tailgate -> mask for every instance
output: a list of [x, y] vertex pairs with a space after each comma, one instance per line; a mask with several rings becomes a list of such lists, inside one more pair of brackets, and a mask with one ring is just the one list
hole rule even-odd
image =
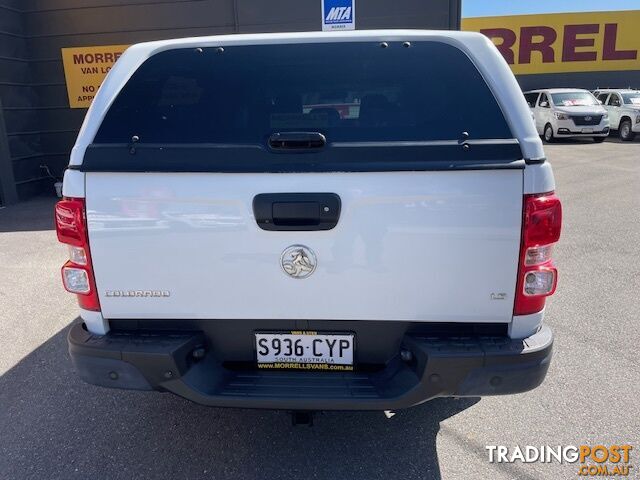
[[[86, 173], [86, 187], [90, 245], [103, 315], [107, 318], [407, 320], [437, 322], [510, 322], [512, 315], [520, 236], [522, 199], [522, 169], [458, 171], [250, 174], [228, 173]], [[327, 231], [267, 231], [258, 227], [251, 204], [258, 193], [312, 193], [329, 192], [339, 195], [342, 207], [337, 226]], [[305, 279], [291, 277], [282, 267], [282, 253], [292, 245], [302, 245], [315, 255], [316, 269]]]

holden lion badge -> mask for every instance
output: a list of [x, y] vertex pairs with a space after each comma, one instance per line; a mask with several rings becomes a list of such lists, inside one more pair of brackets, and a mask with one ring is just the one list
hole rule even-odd
[[298, 279], [303, 279], [308, 277], [315, 271], [317, 263], [316, 257], [313, 251], [304, 245], [292, 245], [284, 250], [281, 256], [281, 265], [284, 272], [291, 277]]

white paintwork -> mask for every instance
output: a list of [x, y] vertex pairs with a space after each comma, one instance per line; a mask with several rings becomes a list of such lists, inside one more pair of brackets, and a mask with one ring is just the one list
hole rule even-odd
[[83, 309], [80, 309], [80, 316], [85, 324], [88, 330], [92, 333], [99, 335], [103, 335], [107, 333], [110, 329], [108, 321], [104, 318], [101, 312], [91, 311]]
[[[621, 119], [628, 117], [631, 121], [632, 131], [636, 133], [640, 133], [640, 105], [629, 104], [625, 104], [621, 96], [622, 93], [638, 93], [638, 90], [626, 89], [601, 89], [594, 92], [595, 97], [603, 96], [602, 104], [609, 114], [611, 128], [615, 130], [619, 129]], [[613, 105], [612, 98], [618, 98], [619, 106]]]
[[549, 161], [539, 164], [528, 165], [525, 169], [524, 172], [523, 193], [528, 194], [551, 192], [555, 190], [555, 184], [554, 177], [551, 165]]
[[71, 170], [67, 169], [64, 174], [63, 183], [63, 197], [81, 198], [85, 198], [85, 192], [84, 173], [76, 170]]
[[[585, 106], [573, 106], [571, 107], [555, 105], [551, 94], [560, 93], [578, 92], [593, 95], [586, 90], [578, 89], [543, 89], [524, 92], [525, 94], [534, 93], [539, 93], [538, 97], [534, 105], [529, 108], [533, 116], [536, 130], [539, 135], [543, 135], [545, 127], [549, 124], [552, 126], [554, 137], [558, 138], [581, 137], [607, 137], [609, 133], [600, 133], [594, 134], [595, 131], [600, 132], [609, 127], [609, 119], [606, 111], [601, 105]], [[556, 114], [573, 115], [602, 115], [601, 121], [598, 125], [588, 126], [577, 126], [572, 119], [558, 119]], [[540, 105], [543, 98], [542, 94], [546, 95], [549, 104], [546, 108]], [[572, 133], [559, 133], [560, 128], [568, 129]], [[591, 129], [593, 132], [577, 133], [577, 132], [584, 129]]]
[[[396, 320], [478, 322], [507, 322], [511, 321], [520, 239], [522, 196], [522, 170], [481, 170], [448, 172], [421, 172], [272, 174], [86, 173], [90, 245], [103, 314], [107, 318], [204, 318]], [[275, 232], [260, 230], [253, 217], [252, 200], [256, 194], [278, 192], [334, 192], [343, 199], [339, 224], [331, 231]], [[316, 252], [317, 270], [307, 279], [293, 279], [284, 273], [279, 262], [282, 252], [292, 244], [302, 244]], [[155, 290], [170, 291], [170, 297], [107, 297], [105, 291]], [[506, 293], [506, 300], [492, 300], [491, 294]]]
[[527, 338], [537, 332], [542, 325], [544, 317], [544, 310], [528, 315], [514, 316], [512, 321], [508, 329], [508, 336], [515, 339], [520, 339]]

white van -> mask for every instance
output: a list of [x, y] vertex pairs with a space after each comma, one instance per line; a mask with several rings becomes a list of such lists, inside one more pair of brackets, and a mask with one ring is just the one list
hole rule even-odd
[[580, 89], [564, 89], [555, 89], [533, 90], [524, 93], [526, 100], [533, 113], [535, 124], [538, 134], [542, 135], [546, 142], [552, 142], [557, 138], [582, 137], [592, 137], [595, 142], [600, 143], [609, 135], [609, 119], [607, 111], [589, 91]]

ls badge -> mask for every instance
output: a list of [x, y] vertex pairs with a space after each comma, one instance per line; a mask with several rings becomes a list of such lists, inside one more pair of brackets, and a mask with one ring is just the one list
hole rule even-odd
[[308, 277], [315, 271], [317, 263], [316, 257], [313, 251], [304, 245], [293, 245], [284, 250], [281, 256], [281, 265], [284, 272], [291, 277], [298, 279], [303, 279]]

